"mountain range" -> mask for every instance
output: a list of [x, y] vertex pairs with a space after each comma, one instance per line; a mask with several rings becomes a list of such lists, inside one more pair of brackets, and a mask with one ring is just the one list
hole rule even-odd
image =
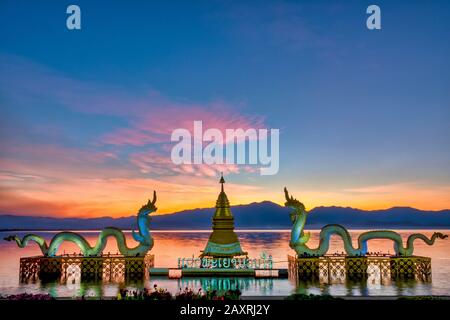
[[[394, 207], [389, 209], [368, 211], [346, 207], [317, 207], [309, 211], [306, 229], [319, 229], [327, 224], [340, 224], [348, 228], [358, 228], [362, 229], [373, 228], [409, 228], [414, 229], [439, 228], [443, 229], [450, 228], [450, 210], [432, 211], [425, 211], [407, 207]], [[99, 229], [110, 226], [126, 229], [136, 229], [136, 216], [117, 218], [108, 217], [90, 218], [63, 218], [9, 215], [0, 215], [0, 230], [87, 230]], [[289, 217], [290, 209], [269, 201], [243, 205], [238, 205], [231, 208], [235, 218], [235, 225], [237, 229], [290, 229], [292, 225]], [[215, 208], [204, 208], [183, 211], [171, 214], [152, 216], [151, 228], [155, 230], [160, 229], [177, 229], [181, 230], [210, 229], [212, 216]]]

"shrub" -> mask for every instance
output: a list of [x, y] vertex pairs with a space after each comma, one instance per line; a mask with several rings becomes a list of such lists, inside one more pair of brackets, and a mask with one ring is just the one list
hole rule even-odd
[[403, 297], [399, 297], [398, 300], [444, 300], [440, 297], [434, 296], [401, 296]]
[[341, 300], [341, 298], [337, 298], [330, 295], [326, 295], [302, 294], [293, 294], [287, 297], [286, 296], [286, 300]]
[[54, 300], [54, 299], [51, 295], [47, 294], [38, 294], [20, 293], [22, 294], [10, 295], [6, 296], [5, 299], [9, 300], [13, 300], [17, 301], [22, 300]]

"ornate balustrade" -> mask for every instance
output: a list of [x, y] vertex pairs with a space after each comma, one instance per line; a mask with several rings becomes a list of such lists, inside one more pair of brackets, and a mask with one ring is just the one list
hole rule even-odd
[[325, 283], [340, 283], [346, 279], [354, 280], [371, 278], [384, 280], [387, 279], [414, 279], [422, 281], [431, 281], [431, 259], [427, 257], [412, 256], [410, 257], [386, 256], [364, 256], [360, 257], [340, 256], [298, 257], [288, 256], [289, 278], [297, 280], [318, 280]]
[[49, 257], [41, 256], [21, 258], [19, 274], [21, 282], [25, 282], [38, 279], [45, 280], [57, 280], [64, 282], [77, 279], [86, 280], [99, 280], [115, 282], [120, 282], [129, 279], [142, 279], [148, 276], [149, 270], [154, 264], [154, 255], [147, 255], [143, 257], [131, 257], [119, 255], [106, 255], [94, 257], [87, 257], [79, 255], [64, 255], [62, 256]]

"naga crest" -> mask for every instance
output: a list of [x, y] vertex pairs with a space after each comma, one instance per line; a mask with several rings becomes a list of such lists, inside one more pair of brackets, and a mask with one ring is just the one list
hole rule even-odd
[[151, 212], [155, 212], [157, 209], [157, 207], [155, 205], [157, 199], [156, 195], [156, 191], [154, 191], [153, 196], [153, 200], [148, 200], [147, 204], [143, 205], [139, 210], [139, 215], [147, 215], [151, 213]]
[[286, 201], [284, 206], [289, 207], [295, 210], [295, 211], [291, 213], [291, 219], [293, 223], [299, 214], [307, 214], [306, 209], [303, 203], [289, 195], [287, 188], [285, 186], [284, 190]]

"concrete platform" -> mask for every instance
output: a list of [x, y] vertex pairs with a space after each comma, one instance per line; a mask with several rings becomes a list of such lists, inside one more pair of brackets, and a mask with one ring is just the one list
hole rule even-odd
[[[266, 278], [288, 278], [288, 273], [287, 269], [274, 269], [266, 270], [244, 269], [226, 269], [196, 268], [187, 268], [183, 269], [171, 268], [150, 268], [149, 271], [150, 276], [165, 276], [169, 277], [169, 272], [172, 278], [174, 274], [178, 274], [178, 277], [243, 277]], [[266, 272], [271, 271], [273, 272]]]

